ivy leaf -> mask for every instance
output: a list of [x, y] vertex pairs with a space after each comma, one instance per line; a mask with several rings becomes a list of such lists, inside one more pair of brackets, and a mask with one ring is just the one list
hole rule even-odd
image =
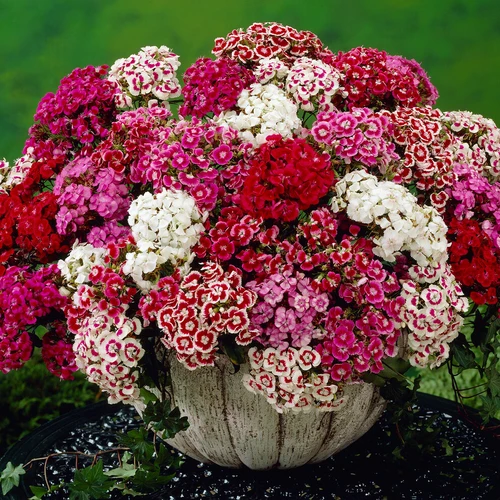
[[119, 441], [124, 446], [130, 448], [137, 460], [149, 462], [154, 454], [154, 446], [148, 435], [147, 429], [143, 427], [129, 431], [127, 434], [120, 436]]
[[166, 400], [164, 401], [158, 401], [148, 404], [143, 414], [143, 419], [146, 425], [152, 427], [155, 431], [163, 433], [162, 437], [165, 439], [169, 439], [175, 436], [179, 432], [187, 429], [189, 425], [186, 417], [181, 417], [180, 411], [177, 407], [171, 410], [170, 401]]
[[125, 466], [109, 470], [104, 472], [104, 475], [115, 478], [120, 479], [132, 477], [134, 476], [137, 470], [130, 463]]
[[30, 489], [34, 496], [33, 496], [28, 500], [37, 500], [42, 499], [45, 494], [49, 493], [50, 490], [47, 490], [46, 488], [38, 486], [30, 486]]
[[486, 369], [485, 373], [488, 378], [488, 388], [490, 391], [492, 396], [495, 397], [500, 396], [500, 373], [496, 370], [494, 366], [491, 366]]
[[20, 476], [26, 473], [22, 465], [15, 466], [9, 461], [6, 467], [2, 472], [0, 477], [0, 481], [2, 486], [2, 494], [5, 495], [13, 488], [19, 486]]
[[107, 478], [103, 471], [103, 463], [100, 459], [95, 465], [78, 470], [75, 471], [73, 482], [69, 484], [70, 500], [84, 500], [97, 499], [97, 500], [109, 498], [110, 493], [109, 492], [114, 485], [115, 481]]
[[468, 345], [465, 338], [462, 333], [458, 338], [456, 342], [451, 345], [451, 349], [454, 359], [462, 369], [467, 369], [476, 367], [475, 357], [473, 352]]
[[155, 468], [152, 470], [147, 470], [139, 469], [133, 479], [133, 485], [142, 491], [153, 491], [157, 490], [159, 485], [167, 484], [176, 475], [174, 474], [167, 475], [165, 476], [161, 475], [159, 468]]
[[479, 396], [483, 404], [482, 409], [481, 407], [480, 413], [485, 423], [487, 423], [491, 418], [495, 418], [498, 411], [500, 411], [500, 397], [494, 397], [494, 398], [487, 396]]

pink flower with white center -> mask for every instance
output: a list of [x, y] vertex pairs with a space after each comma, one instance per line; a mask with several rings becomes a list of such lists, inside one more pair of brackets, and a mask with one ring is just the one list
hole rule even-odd
[[310, 347], [302, 347], [298, 352], [297, 362], [302, 370], [309, 370], [313, 367], [317, 367], [321, 362], [321, 357], [319, 353], [315, 350]]
[[291, 306], [299, 313], [303, 313], [307, 310], [309, 309], [309, 298], [308, 296], [300, 295], [293, 295], [289, 301]]
[[330, 368], [329, 373], [333, 381], [340, 381], [349, 379], [352, 373], [352, 369], [350, 363], [343, 363], [335, 364]]
[[210, 155], [211, 159], [220, 165], [225, 165], [233, 158], [233, 153], [228, 145], [222, 144], [214, 149]]
[[380, 282], [372, 280], [367, 283], [361, 287], [361, 292], [368, 302], [378, 306], [384, 299], [385, 297], [384, 291]]

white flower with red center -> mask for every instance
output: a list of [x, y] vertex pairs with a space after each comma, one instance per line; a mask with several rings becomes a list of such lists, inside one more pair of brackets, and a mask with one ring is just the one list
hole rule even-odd
[[291, 348], [282, 351], [272, 348], [265, 349], [252, 347], [248, 353], [250, 365], [250, 372], [243, 376], [243, 384], [251, 392], [264, 395], [269, 403], [274, 405], [279, 413], [289, 410], [297, 412], [302, 411], [311, 411], [315, 408], [321, 411], [333, 411], [341, 405], [329, 404], [341, 398], [342, 390], [333, 381], [328, 374], [314, 372], [315, 368], [319, 367], [321, 360], [321, 356], [310, 348], [305, 347], [298, 350]]
[[313, 367], [317, 367], [321, 362], [321, 357], [319, 353], [315, 350], [308, 346], [306, 347], [302, 347], [298, 352], [297, 361], [299, 365], [302, 370], [309, 370]]
[[221, 114], [215, 120], [216, 124], [224, 125], [239, 131], [239, 135], [243, 142], [258, 146], [266, 142], [267, 137], [276, 133], [286, 138], [291, 137], [293, 132], [301, 128], [301, 122], [297, 115], [298, 109], [295, 103], [288, 99], [283, 90], [271, 83], [264, 85], [257, 83], [251, 85], [249, 89], [243, 90], [237, 102], [238, 111], [228, 111]]
[[125, 59], [118, 59], [110, 69], [108, 79], [117, 83], [121, 91], [116, 97], [117, 107], [133, 107], [134, 102], [141, 101], [147, 103], [152, 100], [161, 100], [168, 108], [167, 100], [181, 95], [181, 90], [176, 72], [180, 65], [177, 55], [165, 46], [158, 47], [152, 46], [142, 47], [140, 52]]
[[266, 58], [260, 60], [258, 65], [255, 69], [254, 72], [257, 82], [261, 84], [273, 83], [281, 88], [284, 88], [284, 81], [289, 71], [288, 66], [277, 58]]

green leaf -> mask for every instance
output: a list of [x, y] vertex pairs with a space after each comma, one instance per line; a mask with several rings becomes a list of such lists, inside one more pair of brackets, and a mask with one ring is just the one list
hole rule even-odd
[[149, 471], [139, 469], [136, 474], [132, 480], [135, 487], [136, 487], [142, 491], [153, 491], [157, 490], [159, 485], [167, 484], [176, 474], [165, 475], [167, 476], [161, 475], [159, 468], [155, 468]]
[[491, 418], [495, 418], [498, 411], [500, 411], [500, 399], [499, 397], [479, 396], [483, 404], [482, 409], [481, 407], [480, 413], [486, 424]]
[[486, 369], [485, 373], [488, 379], [488, 387], [493, 397], [500, 396], [500, 374], [493, 365]]
[[4, 496], [13, 488], [19, 486], [20, 476], [26, 473], [22, 465], [15, 466], [9, 461], [6, 467], [2, 472], [0, 477], [0, 481], [2, 486], [2, 492]]
[[109, 492], [114, 484], [114, 480], [108, 479], [103, 470], [103, 463], [100, 459], [95, 465], [75, 471], [74, 479], [72, 483], [69, 484], [70, 500], [84, 500], [95, 499], [97, 500], [109, 498]]
[[149, 403], [143, 413], [143, 419], [146, 425], [158, 432], [161, 432], [164, 439], [169, 439], [174, 437], [179, 432], [187, 429], [189, 425], [187, 417], [181, 417], [178, 407], [171, 410], [170, 401], [168, 400]]
[[129, 431], [124, 435], [120, 436], [119, 441], [124, 446], [130, 448], [137, 460], [149, 462], [154, 454], [154, 446], [152, 442], [149, 438], [147, 429], [143, 427]]
[[121, 467], [109, 470], [104, 472], [104, 475], [120, 479], [121, 478], [126, 478], [133, 477], [135, 474], [137, 469], [136, 469], [132, 466], [130, 467]]
[[[475, 357], [473, 352], [467, 344], [465, 337], [461, 341], [459, 337], [455, 343], [451, 344], [451, 349], [453, 356], [454, 361], [456, 361], [461, 368], [466, 369], [473, 368], [476, 366]], [[460, 335], [463, 337], [463, 334]]]
[[236, 367], [236, 371], [238, 371], [240, 365], [246, 362], [246, 350], [241, 346], [237, 344], [234, 339], [234, 335], [223, 335], [218, 338], [218, 343], [222, 350], [227, 356], [230, 360], [232, 364]]
[[50, 492], [46, 488], [37, 486], [30, 486], [30, 489], [34, 496], [29, 499], [30, 500], [37, 500], [42, 499], [45, 494]]

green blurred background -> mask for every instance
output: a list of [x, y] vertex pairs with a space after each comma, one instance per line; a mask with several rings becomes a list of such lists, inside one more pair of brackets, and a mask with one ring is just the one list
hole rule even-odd
[[[225, 35], [234, 28], [245, 27], [256, 21], [276, 21], [314, 32], [334, 51], [345, 51], [359, 45], [374, 47], [420, 61], [441, 94], [437, 104], [443, 110], [468, 110], [485, 115], [500, 123], [500, 101], [497, 96], [500, 70], [500, 2], [496, 0], [337, 0], [208, 1], [124, 0], [0, 0], [0, 157], [12, 161], [19, 157], [38, 102], [45, 93], [56, 90], [59, 80], [75, 68], [90, 65], [111, 64], [118, 58], [130, 55], [146, 45], [167, 45], [180, 55], [183, 71], [198, 57], [210, 55], [214, 38]], [[0, 376], [0, 406], [3, 414], [0, 420], [0, 453], [23, 433], [75, 405], [82, 405], [96, 398], [96, 388], [85, 383], [81, 378], [74, 384], [60, 382], [45, 371], [38, 359], [31, 362], [23, 370]], [[445, 367], [424, 378], [423, 391], [448, 397], [452, 396]]]
[[346, 50], [359, 45], [374, 47], [420, 61], [441, 93], [438, 105], [442, 110], [467, 109], [500, 121], [500, 103], [497, 92], [500, 58], [500, 2], [496, 0], [304, 0], [240, 1], [96, 0], [0, 0], [0, 156], [12, 161], [19, 156], [38, 101], [46, 92], [55, 91], [60, 79], [77, 66], [112, 64], [117, 58], [129, 56], [145, 45], [167, 45], [181, 56], [183, 71], [199, 56], [209, 55], [215, 37], [224, 36], [234, 28], [247, 26], [256, 21], [276, 21], [315, 32], [333, 51]]

